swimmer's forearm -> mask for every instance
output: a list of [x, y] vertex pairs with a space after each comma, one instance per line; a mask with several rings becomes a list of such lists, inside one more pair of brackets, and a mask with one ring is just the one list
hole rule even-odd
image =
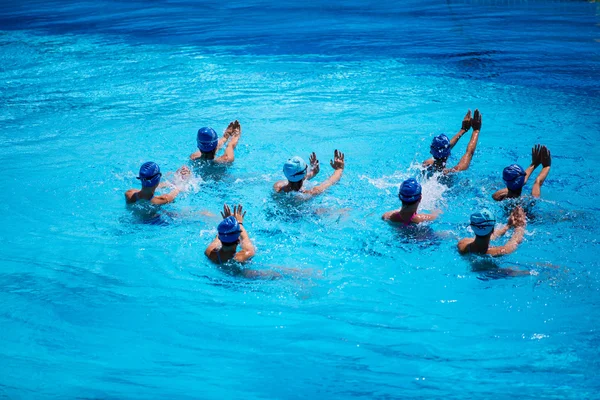
[[532, 163], [525, 171], [525, 175], [524, 184], [523, 184], [524, 186], [527, 182], [531, 174], [532, 174], [536, 167], [537, 166]]
[[253, 248], [252, 242], [251, 242], [248, 234], [243, 225], [239, 225], [240, 227], [240, 232], [241, 230], [240, 236], [242, 244], [242, 247], [246, 250], [249, 248]]
[[523, 241], [524, 235], [525, 230], [524, 227], [516, 227], [512, 236], [508, 243], [505, 246], [506, 249], [505, 254], [511, 253], [515, 251], [519, 244]]
[[338, 169], [334, 171], [334, 172], [326, 181], [315, 187], [309, 191], [305, 193], [311, 195], [316, 195], [321, 193], [336, 183], [341, 179], [343, 169]]
[[229, 138], [224, 136], [220, 138], [217, 145], [216, 151], [220, 150], [225, 143], [226, 143], [228, 139]]
[[453, 138], [450, 141], [450, 148], [452, 148], [456, 145], [459, 140], [467, 131], [462, 129], [460, 129], [457, 134], [455, 134]]
[[342, 176], [343, 170], [339, 169], [337, 170], [334, 171], [334, 172], [327, 181], [326, 181], [321, 185], [325, 185], [325, 188], [327, 188], [338, 182], [340, 180]]
[[533, 186], [532, 191], [532, 196], [536, 197], [540, 197], [541, 195], [541, 187], [543, 184], [549, 173], [551, 166], [546, 166], [548, 167], [544, 167], [536, 179]]
[[180, 192], [180, 189], [176, 187], [173, 190], [166, 195], [168, 202], [173, 202]]
[[453, 168], [448, 171], [452, 172], [457, 172], [467, 170], [472, 160], [478, 141], [479, 134], [480, 130], [474, 130], [472, 133], [471, 138], [467, 147], [466, 153], [462, 157], [458, 164]]
[[495, 230], [491, 237], [492, 240], [503, 236], [506, 234], [510, 227], [507, 225], [505, 225], [500, 228]]

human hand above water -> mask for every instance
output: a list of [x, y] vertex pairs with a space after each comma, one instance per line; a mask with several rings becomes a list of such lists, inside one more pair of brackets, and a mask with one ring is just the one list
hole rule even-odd
[[474, 112], [473, 117], [471, 120], [471, 126], [473, 129], [474, 130], [479, 130], [481, 129], [482, 119], [482, 115], [477, 108]]
[[468, 131], [471, 127], [471, 110], [469, 109], [467, 113], [463, 119], [462, 123], [461, 130]]
[[532, 148], [532, 158], [531, 165], [534, 165], [536, 168], [541, 162], [541, 150], [542, 146], [538, 144]]
[[518, 205], [511, 213], [508, 220], [508, 225], [516, 228], [519, 227], [525, 227], [527, 222], [526, 221], [526, 215], [522, 207]]
[[317, 175], [320, 171], [320, 164], [315, 152], [314, 152], [310, 154], [309, 158], [311, 169], [312, 176], [313, 176]]
[[230, 207], [226, 204], [225, 203], [223, 210], [221, 214], [224, 220], [230, 216], [234, 216], [238, 222], [239, 224], [243, 223], [244, 218], [246, 214], [246, 212], [242, 210], [242, 206], [241, 204], [236, 206], [234, 206], [233, 213]]
[[550, 167], [551, 165], [551, 154], [549, 150], [546, 146], [542, 146], [541, 150], [540, 151], [540, 160], [543, 167]]
[[336, 170], [343, 170], [345, 166], [345, 161], [344, 154], [336, 149], [334, 152], [334, 159], [330, 160], [330, 164], [333, 169]]

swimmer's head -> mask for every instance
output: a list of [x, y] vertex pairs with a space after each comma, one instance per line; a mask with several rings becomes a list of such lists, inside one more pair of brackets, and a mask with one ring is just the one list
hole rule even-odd
[[524, 186], [526, 173], [524, 169], [520, 165], [516, 164], [512, 164], [503, 170], [503, 179], [508, 189], [512, 191], [516, 191], [521, 189]]
[[238, 222], [234, 216], [230, 216], [222, 220], [217, 227], [218, 235], [219, 240], [221, 241], [223, 245], [232, 245], [237, 244], [241, 233], [241, 230]]
[[441, 134], [433, 138], [430, 148], [430, 152], [432, 156], [436, 159], [444, 159], [449, 157], [451, 153], [450, 140], [445, 134]]
[[140, 167], [138, 179], [141, 181], [142, 187], [146, 188], [147, 187], [153, 187], [158, 185], [160, 181], [162, 175], [159, 167], [156, 163], [152, 162], [146, 162]]
[[470, 225], [476, 236], [486, 236], [492, 233], [494, 229], [496, 220], [492, 212], [487, 209], [482, 209], [482, 210], [471, 215], [470, 220]]
[[203, 127], [198, 130], [197, 137], [197, 145], [198, 149], [202, 152], [210, 152], [216, 149], [218, 142], [218, 136], [216, 132], [212, 128], [208, 127]]
[[422, 196], [421, 194], [422, 190], [421, 185], [413, 178], [409, 178], [402, 183], [400, 187], [399, 196], [400, 200], [402, 201], [403, 205], [407, 205], [415, 203], [421, 200]]
[[302, 158], [298, 156], [295, 156], [291, 158], [284, 164], [283, 169], [284, 174], [289, 182], [297, 182], [301, 181], [305, 178], [307, 174], [308, 166]]

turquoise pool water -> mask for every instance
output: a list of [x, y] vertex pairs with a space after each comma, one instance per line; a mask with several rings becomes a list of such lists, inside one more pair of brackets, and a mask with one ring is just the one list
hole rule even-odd
[[[3, 167], [0, 236], [0, 398], [74, 398], [208, 398], [291, 399], [298, 398], [598, 398], [598, 309], [600, 209], [597, 204], [600, 119], [598, 108], [600, 57], [599, 5], [585, 2], [434, 2], [315, 4], [261, 2], [227, 3], [93, 1], [70, 6], [58, 2], [6, 4], [0, 15], [0, 100], [0, 159]], [[456, 254], [456, 239], [470, 234], [467, 224], [470, 213], [484, 205], [503, 215], [490, 196], [502, 184], [501, 169], [514, 161], [526, 165], [533, 144], [544, 143], [552, 150], [553, 166], [527, 228], [526, 241], [504, 262], [537, 270], [538, 276], [502, 279], [473, 271], [469, 260]], [[236, 118], [244, 127], [234, 165], [221, 176], [196, 176], [176, 202], [164, 209], [173, 215], [167, 227], [143, 224], [124, 206], [123, 191], [137, 186], [137, 169], [151, 159], [170, 172], [187, 163], [198, 127], [210, 125], [220, 132]], [[446, 186], [430, 180], [424, 186], [423, 210], [442, 209], [440, 221], [410, 235], [379, 220], [382, 213], [398, 206], [397, 188], [427, 156], [433, 134], [455, 134], [468, 107], [483, 111], [483, 129], [471, 168]], [[223, 274], [206, 260], [202, 252], [215, 235], [218, 213], [224, 203], [243, 203], [248, 212], [245, 224], [258, 250], [252, 266], [263, 269], [283, 266], [315, 271], [310, 278], [250, 282]], [[346, 152], [346, 168], [341, 182], [319, 198], [300, 206], [288, 206], [271, 194], [285, 159], [315, 151], [323, 164], [319, 182], [331, 173], [328, 162], [336, 148]], [[455, 149], [454, 163], [467, 146], [468, 133]]]

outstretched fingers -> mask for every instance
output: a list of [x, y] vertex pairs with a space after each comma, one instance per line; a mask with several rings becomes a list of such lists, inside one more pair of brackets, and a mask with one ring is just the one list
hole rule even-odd
[[461, 129], [467, 131], [470, 129], [471, 125], [471, 111], [470, 108], [463, 119]]
[[223, 218], [224, 219], [231, 215], [231, 211], [230, 207], [226, 204], [224, 204], [223, 211], [222, 210], [221, 214]]
[[482, 121], [482, 115], [477, 108], [474, 112], [473, 117], [471, 121], [471, 126], [472, 126], [474, 130], [480, 130]]

